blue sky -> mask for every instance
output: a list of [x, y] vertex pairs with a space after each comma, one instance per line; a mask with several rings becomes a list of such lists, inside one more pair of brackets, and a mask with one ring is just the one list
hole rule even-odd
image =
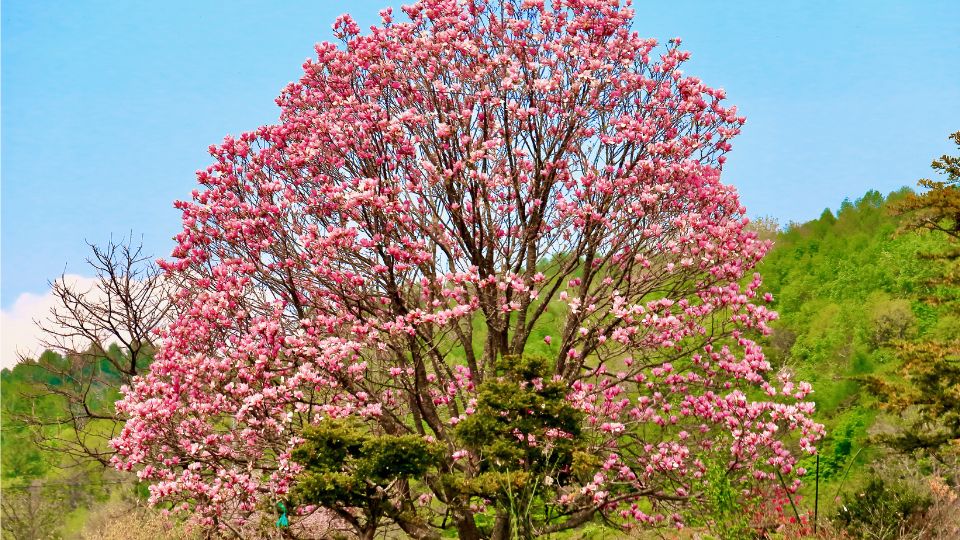
[[[276, 120], [275, 96], [288, 81], [296, 79], [315, 42], [330, 38], [330, 24], [341, 12], [350, 12], [366, 27], [382, 6], [402, 4], [385, 0], [289, 2], [163, 2], [6, 0], [2, 12], [2, 304], [6, 309], [23, 293], [42, 293], [61, 272], [85, 274], [86, 240], [97, 242], [133, 231], [158, 256], [167, 254], [180, 221], [171, 201], [187, 197], [195, 184], [193, 172], [209, 164], [205, 149], [226, 135]], [[888, 192], [928, 174], [931, 159], [951, 149], [945, 137], [960, 128], [960, 1], [832, 1], [763, 2], [636, 2], [640, 34], [665, 40], [680, 35], [694, 57], [685, 70], [726, 91], [749, 119], [731, 154], [724, 178], [738, 187], [751, 215], [773, 215], [783, 222], [809, 219], [873, 188]]]

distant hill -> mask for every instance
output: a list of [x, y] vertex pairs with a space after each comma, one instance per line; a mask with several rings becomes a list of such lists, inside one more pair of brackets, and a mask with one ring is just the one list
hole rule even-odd
[[[775, 296], [774, 308], [781, 314], [772, 335], [765, 339], [765, 349], [773, 364], [792, 370], [798, 378], [813, 383], [818, 410], [817, 418], [827, 426], [828, 436], [821, 446], [821, 481], [837, 485], [829, 490], [830, 496], [842, 482], [851, 488], [882, 455], [884, 450], [870, 440], [872, 435], [894, 429], [901, 420], [894, 412], [882, 413], [882, 398], [871, 393], [867, 377], [891, 381], [901, 380], [896, 343], [948, 338], [960, 334], [960, 319], [936, 303], [937, 297], [952, 294], [932, 284], [937, 268], [921, 254], [942, 250], [947, 242], [941, 235], [913, 232], [898, 232], [899, 223], [890, 207], [909, 193], [907, 189], [884, 196], [873, 190], [853, 202], [844, 200], [836, 214], [826, 209], [818, 219], [802, 224], [791, 224], [775, 235], [775, 246], [758, 269], [764, 276], [765, 288]], [[813, 477], [808, 477], [806, 491], [811, 493]], [[813, 461], [808, 459], [807, 468], [812, 470]]]

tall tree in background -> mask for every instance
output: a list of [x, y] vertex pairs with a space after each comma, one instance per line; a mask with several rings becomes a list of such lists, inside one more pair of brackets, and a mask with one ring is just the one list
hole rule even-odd
[[[749, 274], [769, 246], [750, 232], [735, 190], [719, 181], [722, 162], [743, 121], [717, 91], [679, 70], [688, 56], [674, 39], [663, 49], [632, 31], [633, 10], [612, 0], [422, 0], [403, 9], [410, 21], [395, 22], [389, 9], [366, 36], [348, 15], [333, 25], [342, 47], [325, 42], [279, 99], [281, 120], [210, 149], [216, 163], [201, 174], [192, 202], [178, 202], [184, 220], [173, 260], [162, 263], [169, 277], [186, 285], [174, 295], [176, 314], [149, 373], [135, 378], [117, 407], [129, 419], [115, 443], [118, 465], [151, 482], [152, 498], [194, 509], [206, 524], [235, 532], [253, 514], [289, 497], [305, 464], [303, 499], [335, 511], [367, 538], [380, 524], [397, 526], [415, 538], [434, 538], [451, 524], [462, 538], [535, 536], [577, 526], [598, 516], [615, 527], [680, 524], [679, 511], [702, 495], [705, 470], [718, 468], [738, 493], [782, 475], [795, 482], [797, 449], [810, 452], [822, 429], [811, 420], [810, 386], [774, 373], [752, 337], [767, 331], [774, 314], [758, 303], [759, 276]], [[393, 469], [385, 455], [405, 456], [408, 436], [429, 445], [433, 461]], [[566, 412], [554, 400], [563, 388], [577, 434], [554, 426], [526, 402]], [[486, 441], [466, 426], [517, 416], [509, 441]], [[529, 447], [547, 454], [557, 447], [569, 448], [557, 470], [531, 462]], [[503, 370], [505, 360], [524, 366], [535, 352], [549, 357], [521, 374]], [[509, 494], [523, 491], [521, 513]], [[374, 494], [355, 502], [355, 488]], [[349, 427], [356, 436], [327, 436]]]
[[[943, 459], [945, 452], [956, 455], [960, 444], [960, 336], [955, 335], [950, 338], [903, 344], [900, 349], [903, 360], [903, 371], [909, 384], [904, 388], [896, 388], [890, 395], [894, 406], [906, 409], [916, 409], [918, 416], [910, 427], [889, 440], [894, 446], [905, 451], [926, 450]], [[937, 278], [933, 283], [935, 292], [929, 301], [945, 304], [950, 311], [960, 314], [960, 196], [960, 156], [944, 155], [932, 163], [932, 168], [946, 178], [942, 180], [922, 179], [918, 184], [927, 191], [907, 196], [895, 210], [904, 218], [903, 227], [908, 230], [924, 230], [945, 236], [949, 242], [948, 249], [924, 255], [927, 260], [938, 266]], [[960, 147], [960, 130], [949, 137]]]

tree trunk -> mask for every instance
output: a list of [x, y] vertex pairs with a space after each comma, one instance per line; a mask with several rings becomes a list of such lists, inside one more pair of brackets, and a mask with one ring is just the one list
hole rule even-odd
[[419, 540], [439, 540], [441, 535], [427, 524], [418, 519], [406, 519], [397, 511], [391, 511], [387, 513], [409, 537]]
[[454, 517], [458, 533], [459, 540], [481, 540], [481, 535], [479, 530], [476, 525], [473, 514], [468, 508], [455, 510]]
[[510, 532], [511, 526], [509, 513], [502, 510], [497, 512], [495, 523], [490, 540], [508, 540], [510, 536]]

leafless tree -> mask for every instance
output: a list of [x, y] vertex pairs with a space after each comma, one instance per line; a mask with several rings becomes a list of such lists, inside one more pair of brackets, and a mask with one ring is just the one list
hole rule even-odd
[[48, 411], [26, 415], [21, 419], [34, 428], [36, 441], [42, 448], [54, 450], [72, 457], [77, 463], [93, 460], [107, 466], [113, 452], [107, 443], [121, 427], [124, 421], [114, 407], [120, 388], [148, 367], [156, 347], [154, 331], [170, 314], [169, 296], [174, 286], [131, 236], [117, 242], [112, 239], [104, 245], [89, 244], [92, 254], [87, 260], [96, 277], [92, 286], [69, 282], [65, 275], [50, 284], [56, 303], [46, 319], [34, 321], [45, 334], [41, 345], [59, 355], [44, 355], [35, 362], [46, 374], [33, 391], [35, 397], [54, 394], [64, 403], [53, 416]]

